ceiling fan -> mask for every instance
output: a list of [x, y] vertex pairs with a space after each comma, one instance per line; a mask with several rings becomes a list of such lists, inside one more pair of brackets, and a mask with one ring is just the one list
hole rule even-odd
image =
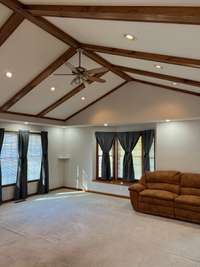
[[65, 65], [70, 69], [72, 73], [64, 74], [55, 73], [54, 75], [57, 76], [75, 76], [71, 82], [71, 85], [78, 85], [82, 83], [85, 84], [85, 83], [98, 82], [102, 83], [106, 82], [105, 80], [97, 76], [97, 74], [103, 74], [108, 71], [108, 69], [104, 67], [96, 68], [89, 70], [82, 66], [81, 62], [82, 56], [82, 49], [78, 49], [79, 59], [78, 66], [76, 67], [69, 62], [66, 62]]

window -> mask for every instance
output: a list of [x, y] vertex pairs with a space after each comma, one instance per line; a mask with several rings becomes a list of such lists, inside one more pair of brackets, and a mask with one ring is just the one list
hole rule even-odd
[[132, 153], [133, 158], [133, 162], [135, 175], [135, 179], [139, 179], [138, 180], [141, 178], [143, 170], [142, 153], [142, 137], [140, 137]]
[[[140, 137], [132, 153], [134, 167], [135, 175], [135, 179], [140, 179], [140, 178], [142, 175], [142, 138]], [[124, 151], [118, 140], [117, 143], [118, 141], [117, 147], [118, 145], [118, 178], [121, 179], [122, 179], [123, 175], [123, 161], [125, 152]]]
[[40, 177], [41, 165], [42, 153], [41, 140], [41, 136], [37, 134], [30, 134], [29, 138], [28, 153], [27, 158], [28, 156], [28, 171], [27, 178], [28, 176], [28, 181], [38, 180]]
[[1, 155], [1, 159], [2, 177], [2, 185], [7, 185], [16, 183], [17, 172], [18, 162], [18, 137], [17, 133], [12, 133], [6, 132], [4, 135], [4, 137]]
[[151, 147], [149, 155], [150, 153], [150, 171], [154, 171], [155, 169], [155, 141], [154, 139]]
[[[114, 183], [123, 184], [121, 183], [126, 184], [128, 183], [127, 179], [123, 179], [123, 165], [124, 155], [125, 153], [118, 139], [116, 138], [112, 148], [110, 152], [111, 172], [112, 176], [112, 182]], [[144, 172], [143, 156], [143, 140], [142, 135], [141, 135], [133, 151], [132, 152], [133, 163], [135, 175], [135, 179], [138, 180], [140, 179]], [[105, 178], [107, 177], [102, 177], [101, 173], [102, 155], [102, 151], [99, 145], [97, 143], [97, 179], [100, 178]], [[154, 171], [155, 169], [155, 141], [154, 139], [149, 153], [150, 159], [150, 171]]]
[[[102, 163], [102, 155], [103, 153], [101, 148], [97, 143], [97, 155], [98, 153], [97, 162], [97, 167], [98, 165], [97, 172], [97, 178], [105, 178], [103, 177], [102, 176], [102, 167], [101, 169]], [[112, 176], [113, 178], [114, 170], [114, 144], [109, 153], [110, 159], [111, 174], [111, 178]]]

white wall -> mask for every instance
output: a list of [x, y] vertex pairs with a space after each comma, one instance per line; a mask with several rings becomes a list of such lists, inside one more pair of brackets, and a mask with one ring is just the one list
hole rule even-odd
[[[105, 128], [93, 127], [79, 128], [72, 128], [66, 129], [65, 134], [65, 145], [66, 153], [69, 154], [70, 158], [66, 163], [65, 176], [65, 186], [80, 188], [87, 190], [90, 190], [102, 192], [115, 194], [128, 195], [127, 187], [123, 186], [105, 184], [91, 181], [96, 178], [96, 148], [95, 131], [105, 131]], [[110, 128], [106, 128], [106, 131], [114, 131], [117, 129], [108, 127]]]
[[162, 170], [167, 169], [172, 169], [179, 170], [183, 172], [195, 172], [200, 173], [200, 120], [196, 121], [174, 122], [158, 124], [157, 127], [157, 167]]
[[[64, 169], [63, 162], [59, 160], [58, 161], [58, 156], [63, 153], [64, 149], [63, 144], [64, 138], [64, 129], [60, 127], [51, 127], [43, 126], [29, 125], [10, 123], [5, 123], [1, 122], [0, 124], [0, 128], [5, 128], [5, 130], [17, 131], [20, 129], [27, 129], [31, 131], [39, 131], [39, 132], [43, 130], [48, 131], [49, 145], [49, 172], [50, 176], [49, 179], [49, 183], [50, 189], [51, 189], [63, 186], [64, 182]], [[7, 200], [13, 198], [13, 192], [14, 188], [12, 187], [4, 187], [3, 190], [3, 200]], [[29, 194], [34, 193], [36, 192], [37, 184], [38, 183], [30, 183], [28, 186], [28, 190]]]
[[157, 169], [168, 170], [176, 170], [188, 172], [200, 172], [200, 123], [199, 119], [194, 121], [174, 122], [154, 124], [149, 124], [126, 126], [122, 126], [114, 128], [85, 127], [69, 128], [65, 130], [65, 152], [70, 155], [70, 159], [66, 161], [65, 170], [65, 186], [80, 188], [103, 192], [124, 195], [128, 195], [128, 187], [124, 186], [105, 184], [91, 181], [96, 177], [96, 144], [94, 135], [95, 131], [100, 130], [106, 131], [110, 130], [123, 131], [139, 130], [146, 129], [155, 128], [156, 132], [156, 163]]
[[[188, 121], [164, 123], [157, 123], [112, 127], [69, 127], [65, 129], [57, 127], [50, 127], [30, 126], [7, 123], [0, 123], [0, 127], [3, 127], [8, 130], [28, 129], [31, 131], [36, 131], [47, 130], [49, 134], [49, 157], [50, 179], [50, 188], [56, 188], [64, 185], [66, 186], [86, 189], [108, 193], [124, 195], [128, 195], [128, 186], [113, 185], [91, 181], [96, 178], [96, 150], [95, 131], [122, 131], [141, 130], [155, 128], [156, 132], [156, 161], [157, 169], [169, 170], [173, 169], [182, 171], [193, 172], [200, 172], [200, 120], [195, 120], [193, 121]], [[5, 200], [13, 197], [13, 187], [3, 188], [3, 199]], [[36, 192], [36, 184], [32, 183], [29, 186], [29, 193], [33, 193]], [[69, 155], [69, 160], [58, 160], [58, 155]]]

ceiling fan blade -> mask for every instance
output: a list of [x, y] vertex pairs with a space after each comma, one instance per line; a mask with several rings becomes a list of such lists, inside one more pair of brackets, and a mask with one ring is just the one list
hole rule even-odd
[[55, 76], [72, 76], [77, 74], [52, 74]]
[[92, 74], [97, 74], [108, 71], [108, 69], [104, 67], [102, 67], [93, 69], [87, 71], [87, 74], [91, 75]]
[[68, 68], [73, 72], [77, 74], [78, 74], [78, 72], [75, 66], [74, 66], [69, 62], [67, 62], [65, 63]]
[[87, 79], [92, 82], [96, 82], [105, 83], [106, 81], [105, 80], [95, 76], [88, 76]]

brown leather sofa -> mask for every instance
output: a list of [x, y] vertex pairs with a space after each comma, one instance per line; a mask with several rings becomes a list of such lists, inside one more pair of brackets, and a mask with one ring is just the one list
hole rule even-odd
[[154, 172], [146, 172], [144, 176], [142, 176], [138, 183], [133, 184], [129, 187], [130, 195], [131, 202], [133, 207], [136, 211], [174, 218], [185, 220], [197, 223], [200, 223], [200, 174], [186, 173], [182, 173], [175, 171], [156, 171]]

